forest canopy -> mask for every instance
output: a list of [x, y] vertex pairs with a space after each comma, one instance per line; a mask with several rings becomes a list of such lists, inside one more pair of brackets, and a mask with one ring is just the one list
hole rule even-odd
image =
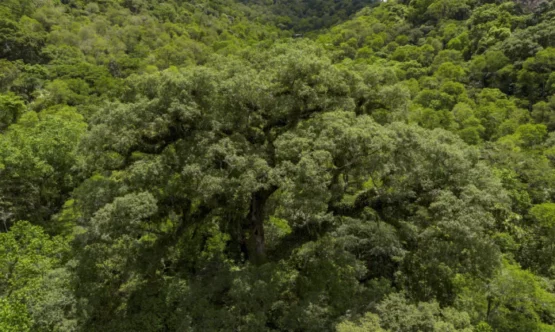
[[0, 331], [158, 331], [515, 332], [555, 332], [555, 23], [555, 2], [537, 0], [399, 0], [377, 1], [287, 0], [5, 0], [0, 3]]

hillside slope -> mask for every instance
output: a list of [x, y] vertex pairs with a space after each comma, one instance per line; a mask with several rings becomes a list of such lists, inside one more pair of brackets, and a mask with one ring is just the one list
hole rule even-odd
[[0, 331], [464, 331], [555, 331], [555, 6], [549, 1], [416, 0], [373, 3], [362, 1], [263, 1], [51, 0], [7, 0], [0, 5]]

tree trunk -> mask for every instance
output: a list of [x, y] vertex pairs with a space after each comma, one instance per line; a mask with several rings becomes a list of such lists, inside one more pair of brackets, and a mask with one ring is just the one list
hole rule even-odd
[[266, 262], [265, 237], [264, 229], [265, 211], [266, 203], [269, 198], [277, 189], [277, 187], [271, 187], [270, 189], [258, 191], [252, 194], [249, 212], [246, 219], [243, 229], [243, 240], [245, 245], [241, 247], [247, 249], [245, 253], [249, 261], [254, 264], [260, 265]]
[[488, 296], [487, 299], [487, 307], [486, 318], [486, 322], [489, 323], [490, 321], [490, 317], [492, 310], [493, 301], [493, 297], [492, 296]]

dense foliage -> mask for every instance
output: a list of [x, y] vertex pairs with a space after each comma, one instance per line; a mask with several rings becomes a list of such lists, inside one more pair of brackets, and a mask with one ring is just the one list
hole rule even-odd
[[555, 332], [555, 25], [555, 2], [524, 0], [255, 1], [209, 0], [5, 0], [0, 3], [0, 331], [32, 331], [404, 331]]

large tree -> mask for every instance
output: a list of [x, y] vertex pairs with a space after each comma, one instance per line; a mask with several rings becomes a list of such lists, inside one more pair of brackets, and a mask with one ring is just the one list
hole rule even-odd
[[[451, 281], [459, 273], [488, 278], [499, 263], [499, 252], [486, 234], [507, 211], [505, 194], [479, 159], [478, 153], [453, 135], [440, 130], [431, 132], [406, 124], [378, 125], [350, 96], [364, 78], [341, 71], [327, 59], [320, 48], [303, 42], [279, 45], [267, 51], [232, 59], [214, 58], [206, 67], [129, 78], [124, 99], [98, 112], [82, 142], [83, 171], [92, 175], [75, 193], [76, 203], [69, 207], [85, 230], [76, 243], [85, 248], [80, 255], [81, 292], [90, 299], [95, 319], [111, 319], [146, 283], [165, 288], [159, 277], [181, 275], [186, 279], [208, 278], [207, 263], [211, 275], [228, 264], [264, 269], [282, 261], [293, 271], [305, 269], [295, 264], [295, 255], [315, 255], [312, 246], [320, 246], [324, 252], [342, 243], [344, 247], [329, 257], [336, 262], [325, 273], [340, 275], [343, 264], [359, 264], [363, 269], [349, 277], [360, 282], [388, 278], [419, 300], [439, 299], [444, 304], [452, 303], [456, 294]], [[308, 286], [294, 291], [300, 298], [320, 289]], [[329, 304], [338, 316], [345, 308], [345, 302]], [[316, 286], [323, 275], [310, 273], [306, 277]], [[334, 232], [336, 240], [320, 242]], [[374, 242], [385, 235], [390, 241]], [[111, 299], [112, 292], [119, 292], [123, 295]]]

